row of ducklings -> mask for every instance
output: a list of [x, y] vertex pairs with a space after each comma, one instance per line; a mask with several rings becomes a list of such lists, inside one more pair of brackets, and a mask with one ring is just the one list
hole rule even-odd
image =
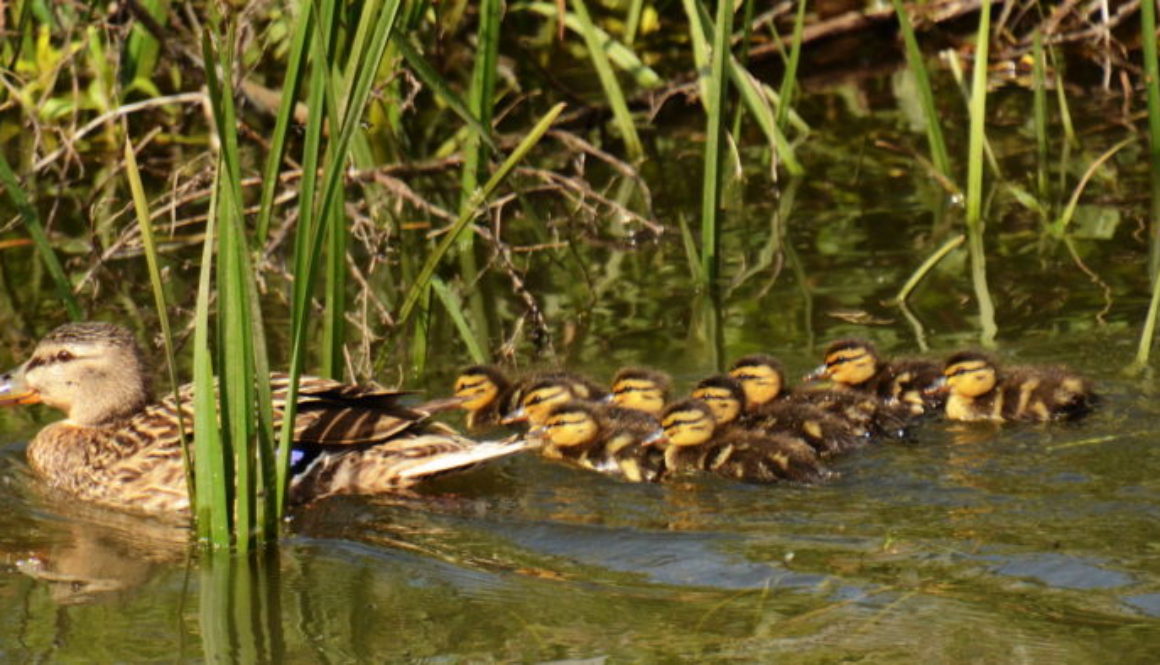
[[641, 368], [622, 369], [613, 379], [609, 390], [577, 374], [563, 372], [540, 373], [514, 381], [492, 366], [466, 368], [456, 380], [455, 393], [467, 415], [467, 428], [477, 430], [501, 424], [527, 423], [545, 456], [637, 482], [657, 481], [673, 475], [705, 471], [747, 482], [812, 481], [829, 476], [822, 461], [882, 436], [899, 436], [918, 415], [941, 411], [954, 420], [1040, 421], [1081, 416], [1095, 400], [1088, 381], [1060, 368], [1026, 368], [1002, 371], [990, 356], [976, 352], [958, 352], [941, 365], [927, 360], [886, 360], [865, 340], [841, 340], [827, 347], [824, 364], [806, 377], [809, 382], [827, 378], [833, 387], [820, 387], [816, 382], [797, 389], [789, 388], [783, 366], [771, 356], [756, 354], [738, 359], [726, 374], [709, 377], [696, 384], [689, 398], [670, 404], [671, 378], [663, 372]]

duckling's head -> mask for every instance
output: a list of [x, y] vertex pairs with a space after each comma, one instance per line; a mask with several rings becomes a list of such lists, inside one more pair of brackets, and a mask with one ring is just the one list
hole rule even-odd
[[481, 365], [476, 365], [463, 369], [456, 379], [454, 386], [454, 396], [463, 399], [459, 406], [465, 410], [475, 412], [487, 408], [496, 403], [500, 396], [510, 389], [510, 382], [503, 372], [496, 367]]
[[667, 407], [661, 417], [661, 425], [668, 444], [677, 447], [690, 447], [704, 444], [712, 438], [716, 425], [712, 409], [701, 400], [687, 399]]
[[670, 394], [671, 380], [666, 373], [644, 368], [625, 368], [616, 373], [611, 386], [611, 402], [619, 406], [641, 411], [657, 416], [663, 411]]
[[827, 378], [836, 383], [848, 386], [857, 386], [869, 380], [878, 370], [879, 356], [873, 344], [868, 341], [860, 339], [847, 339], [834, 342], [827, 347], [824, 357], [824, 364], [811, 373], [808, 378]]
[[69, 421], [80, 426], [98, 426], [129, 416], [141, 410], [150, 400], [150, 385], [140, 350], [133, 335], [128, 329], [114, 324], [98, 322], [64, 324], [44, 337], [24, 364], [12, 371], [0, 376], [0, 404], [19, 404], [43, 403], [65, 412]]
[[943, 379], [949, 392], [959, 396], [971, 398], [980, 396], [992, 390], [998, 382], [999, 378], [994, 359], [987, 354], [975, 351], [964, 351], [953, 355], [944, 363]]
[[553, 407], [581, 397], [575, 393], [574, 386], [570, 381], [556, 377], [543, 378], [532, 383], [522, 390], [515, 410], [505, 416], [501, 422], [508, 424], [523, 422], [527, 422], [533, 426], [538, 426], [544, 423], [548, 414]]
[[567, 448], [588, 445], [597, 440], [601, 433], [601, 427], [597, 404], [580, 400], [572, 400], [550, 407], [543, 422], [537, 430], [545, 437], [550, 444], [558, 448]]
[[785, 385], [784, 368], [776, 358], [763, 354], [751, 354], [743, 357], [734, 362], [729, 374], [740, 383], [744, 391], [748, 409], [773, 401], [780, 395]]
[[741, 382], [729, 375], [716, 375], [700, 381], [692, 392], [692, 397], [708, 406], [712, 412], [717, 425], [725, 425], [733, 422], [739, 418], [743, 411], [746, 403], [746, 394]]

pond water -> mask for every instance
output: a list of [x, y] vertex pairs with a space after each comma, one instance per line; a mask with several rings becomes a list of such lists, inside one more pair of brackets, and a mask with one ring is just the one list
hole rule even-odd
[[[1095, 380], [1103, 399], [1098, 411], [1079, 423], [1047, 426], [960, 426], [933, 419], [916, 426], [910, 439], [866, 447], [833, 462], [839, 477], [820, 486], [751, 486], [708, 480], [649, 486], [626, 484], [525, 455], [431, 483], [413, 496], [332, 499], [298, 511], [279, 550], [255, 561], [192, 555], [183, 530], [87, 508], [40, 490], [23, 461], [24, 441], [56, 415], [38, 410], [0, 413], [0, 659], [6, 662], [437, 662], [1154, 663], [1160, 648], [1160, 413], [1153, 374], [1127, 375], [1148, 301], [1145, 152], [1135, 145], [1119, 153], [1092, 183], [1066, 242], [1042, 235], [1037, 218], [1000, 185], [988, 208], [987, 280], [996, 308], [998, 354], [1013, 362], [1064, 362]], [[963, 248], [950, 254], [911, 297], [909, 313], [884, 304], [927, 256], [961, 231], [961, 215], [911, 158], [873, 146], [874, 139], [921, 147], [904, 103], [903, 82], [895, 75], [810, 94], [800, 110], [820, 131], [801, 147], [809, 178], [773, 186], [757, 175], [730, 191], [730, 226], [723, 239], [726, 287], [713, 298], [696, 292], [678, 233], [629, 249], [621, 242], [580, 243], [572, 263], [550, 259], [530, 263], [528, 277], [564, 363], [603, 380], [622, 364], [649, 364], [673, 373], [681, 389], [739, 355], [760, 350], [778, 354], [795, 374], [816, 364], [825, 341], [853, 334], [869, 337], [890, 354], [936, 356], [980, 343], [982, 327]], [[1028, 187], [1035, 168], [1026, 133], [1027, 93], [1010, 89], [993, 95], [991, 140], [1009, 181]], [[660, 220], [675, 229], [677, 214], [697, 217], [698, 152], [675, 151], [646, 169]], [[1052, 161], [1052, 179], [1065, 172], [1071, 184], [1119, 135], [1101, 123], [1104, 101], [1073, 110], [1084, 132], [1082, 146]], [[469, 361], [461, 346], [450, 342], [408, 386], [445, 394], [456, 369]], [[513, 328], [503, 313], [520, 309], [505, 276], [491, 276], [482, 285], [502, 333]], [[15, 364], [19, 348], [0, 350], [0, 362]]]

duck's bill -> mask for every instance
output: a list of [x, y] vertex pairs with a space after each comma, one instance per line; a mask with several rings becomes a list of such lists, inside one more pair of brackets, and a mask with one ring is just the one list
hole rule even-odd
[[668, 439], [663, 429], [657, 429], [644, 438], [640, 443], [644, 446], [654, 446], [661, 447], [668, 443]]
[[829, 377], [828, 366], [824, 364], [817, 367], [803, 377], [803, 381], [807, 382], [828, 379]]
[[0, 406], [4, 406], [39, 403], [41, 401], [39, 393], [28, 387], [24, 380], [24, 376], [20, 368], [0, 375]]
[[528, 416], [525, 410], [521, 407], [507, 414], [500, 419], [500, 423], [506, 425], [528, 422]]
[[941, 395], [949, 392], [949, 385], [948, 385], [945, 377], [941, 377], [929, 386], [922, 390], [923, 395]]

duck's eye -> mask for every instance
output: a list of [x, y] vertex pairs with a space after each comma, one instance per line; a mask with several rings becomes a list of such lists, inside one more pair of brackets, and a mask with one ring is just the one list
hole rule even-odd
[[55, 356], [54, 360], [58, 362], [63, 362], [70, 361], [74, 359], [74, 355], [70, 352], [66, 350], [61, 350]]

